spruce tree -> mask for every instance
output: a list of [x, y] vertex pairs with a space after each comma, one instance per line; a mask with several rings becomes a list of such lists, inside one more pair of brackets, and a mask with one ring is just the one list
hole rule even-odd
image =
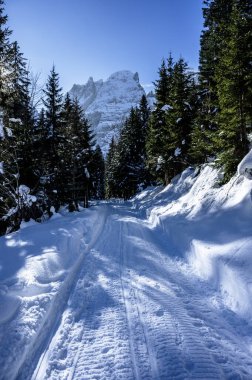
[[192, 140], [192, 145], [190, 151], [193, 163], [200, 163], [205, 162], [216, 157], [217, 151], [214, 142], [214, 138], [215, 134], [218, 129], [218, 118], [219, 104], [217, 91], [216, 74], [216, 68], [221, 56], [221, 46], [226, 34], [225, 30], [221, 32], [220, 25], [229, 18], [230, 10], [230, 1], [222, 0], [205, 0], [203, 9], [204, 25], [200, 40], [199, 75], [198, 96], [199, 100], [197, 116], [195, 120], [191, 136]]
[[251, 79], [251, 68], [252, 54], [251, 50], [252, 38], [252, 23], [251, 14], [252, 6], [250, 1], [234, 1], [232, 2], [232, 8], [228, 22], [221, 24], [220, 28], [225, 31], [226, 38], [221, 48], [221, 57], [217, 66], [215, 75], [217, 86], [217, 91], [219, 103], [219, 130], [217, 135], [215, 135], [215, 143], [218, 150], [217, 163], [224, 168], [224, 181], [228, 180], [235, 172], [238, 164], [248, 151], [249, 148], [248, 135], [251, 131], [252, 126]]
[[3, 223], [9, 230], [13, 230], [17, 229], [23, 219], [28, 220], [31, 216], [36, 217], [37, 213], [34, 206], [35, 202], [35, 198], [30, 195], [35, 183], [34, 169], [32, 162], [33, 131], [34, 123], [33, 112], [30, 99], [30, 87], [29, 75], [26, 65], [26, 60], [24, 59], [17, 42], [10, 43], [8, 38], [10, 34], [9, 30], [4, 27], [7, 19], [3, 14], [3, 8], [0, 8], [0, 35], [1, 63], [0, 80], [1, 84], [0, 95], [0, 109], [2, 129], [2, 133], [0, 145], [0, 160], [2, 169], [1, 174], [1, 187], [0, 216]]
[[90, 166], [91, 186], [91, 196], [95, 199], [104, 199], [105, 195], [105, 163], [101, 149], [99, 145], [96, 145], [95, 149], [93, 152]]
[[174, 65], [173, 59], [170, 53], [169, 59], [167, 61], [167, 66], [164, 60], [162, 61], [161, 66], [158, 71], [159, 79], [154, 83], [155, 87], [155, 93], [156, 99], [155, 108], [150, 117], [148, 125], [146, 144], [147, 160], [146, 160], [148, 169], [152, 175], [154, 179], [166, 183], [168, 183], [171, 177], [169, 170], [169, 166], [168, 162], [171, 152], [168, 148], [170, 132], [167, 127], [166, 122], [166, 113], [172, 108], [170, 104], [171, 102], [171, 87]]
[[119, 197], [120, 196], [119, 192], [119, 188], [118, 186], [120, 179], [119, 180], [120, 175], [119, 168], [120, 168], [119, 163], [119, 158], [118, 143], [114, 140], [116, 139], [112, 138], [109, 148], [105, 163], [105, 197], [108, 199], [115, 197]]
[[68, 203], [70, 209], [78, 209], [78, 202], [82, 200], [87, 208], [91, 187], [92, 162], [94, 142], [94, 137], [89, 124], [77, 99], [72, 101], [67, 94], [61, 115], [62, 119], [63, 138], [61, 139], [62, 149], [61, 165], [63, 166], [63, 170], [64, 184], [59, 192], [63, 202]]
[[210, 0], [204, 2], [203, 14], [204, 18], [204, 28], [201, 39], [199, 85], [200, 102], [197, 116], [191, 136], [192, 140], [191, 155], [195, 162], [204, 162], [217, 157], [216, 164], [224, 168], [224, 181], [228, 180], [235, 172], [238, 163], [248, 150], [248, 134], [251, 128], [251, 49], [252, 31], [251, 18], [252, 6], [249, 0]]
[[[189, 149], [190, 145], [192, 124], [195, 117], [196, 99], [196, 88], [192, 73], [190, 73], [188, 66], [182, 58], [174, 64], [171, 56], [170, 56], [166, 70], [169, 78], [168, 87], [166, 91], [166, 98], [156, 104], [156, 108], [151, 115], [148, 129], [148, 133], [146, 145], [147, 153], [147, 164], [154, 178], [168, 184], [172, 177], [180, 172], [183, 168], [189, 164]], [[160, 87], [156, 87], [156, 92], [160, 91]], [[159, 79], [156, 83], [161, 84]]]
[[156, 98], [157, 106], [161, 105], [161, 106], [165, 104], [166, 103], [169, 96], [169, 78], [165, 60], [163, 59], [161, 63], [161, 65], [158, 71], [159, 76], [158, 80], [156, 80], [154, 84], [155, 86], [155, 94]]
[[62, 133], [61, 112], [62, 108], [62, 98], [63, 100], [62, 90], [59, 84], [59, 76], [55, 69], [54, 64], [53, 67], [48, 78], [44, 92], [43, 102], [45, 110], [46, 131], [45, 140], [43, 144], [44, 149], [43, 156], [44, 175], [41, 180], [45, 186], [45, 189], [48, 195], [51, 199], [56, 211], [60, 205], [59, 193], [63, 185], [63, 180], [62, 176], [63, 166], [61, 162], [61, 158], [63, 154], [62, 147], [62, 142], [63, 138]]
[[106, 168], [109, 167], [111, 172], [108, 174], [107, 181], [107, 194], [114, 196], [118, 196], [127, 199], [133, 195], [141, 188], [146, 187], [150, 180], [149, 172], [146, 167], [146, 130], [150, 111], [147, 102], [146, 97], [142, 97], [139, 108], [132, 108], [129, 115], [124, 124], [121, 130], [117, 146], [114, 145], [114, 141], [112, 141], [108, 156]]
[[4, 12], [4, 0], [0, 0], [0, 109], [2, 119], [3, 117], [3, 108], [5, 107], [9, 94], [9, 78], [10, 66], [11, 44], [9, 38], [12, 32], [6, 25], [8, 17]]

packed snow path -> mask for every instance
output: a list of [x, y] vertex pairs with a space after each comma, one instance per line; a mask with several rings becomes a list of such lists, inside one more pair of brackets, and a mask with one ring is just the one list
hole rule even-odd
[[149, 226], [147, 222], [138, 216], [137, 211], [129, 209], [123, 204], [106, 205], [106, 216], [104, 226], [100, 235], [82, 262], [78, 275], [71, 289], [69, 298], [65, 300], [64, 308], [57, 310], [59, 321], [52, 332], [46, 338], [40, 351], [35, 353], [33, 359], [37, 359], [36, 368], [27, 362], [18, 377], [20, 379], [44, 380], [101, 379], [105, 380], [158, 379], [252, 379], [252, 361], [251, 354], [242, 339], [248, 332], [243, 320], [237, 320], [237, 316], [223, 308], [213, 307], [219, 302], [213, 290], [204, 283], [183, 274], [179, 262], [174, 259], [172, 250], [166, 237], [159, 234]]

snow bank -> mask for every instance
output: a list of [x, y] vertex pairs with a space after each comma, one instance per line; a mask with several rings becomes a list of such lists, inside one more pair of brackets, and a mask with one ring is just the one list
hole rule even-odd
[[92, 242], [91, 237], [95, 239], [103, 223], [103, 212], [99, 214], [99, 221], [97, 210], [93, 209], [51, 220], [43, 224], [33, 224], [22, 226], [23, 229], [0, 238], [0, 343], [0, 379], [15, 379], [22, 365], [32, 359], [33, 352], [38, 351], [46, 335], [52, 329], [60, 315], [60, 310], [72, 287], [76, 274], [83, 259]]
[[238, 167], [238, 172], [240, 175], [244, 175], [246, 178], [251, 179], [252, 179], [252, 148], [250, 151], [243, 159], [240, 163]]
[[177, 177], [165, 188], [156, 188], [153, 192], [149, 189], [135, 197], [132, 201], [135, 207], [145, 212], [151, 228], [160, 230], [164, 247], [168, 254], [175, 257], [181, 265], [181, 270], [188, 276], [198, 276], [208, 284], [215, 287], [222, 296], [222, 302], [229, 308], [243, 317], [252, 318], [252, 283], [251, 279], [252, 267], [252, 202], [251, 198], [252, 188], [252, 181], [249, 181], [248, 169], [252, 168], [252, 153], [250, 152], [239, 165], [238, 174], [232, 178], [230, 182], [223, 186], [219, 187], [220, 177], [219, 172], [211, 166], [204, 166], [200, 169], [187, 168], [181, 175]]

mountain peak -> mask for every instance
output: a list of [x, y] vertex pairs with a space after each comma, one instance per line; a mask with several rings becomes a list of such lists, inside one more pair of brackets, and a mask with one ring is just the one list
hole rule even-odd
[[93, 83], [94, 81], [92, 76], [90, 76], [87, 83]]
[[113, 74], [112, 73], [108, 79], [108, 81], [112, 80], [119, 81], [131, 81], [133, 80], [139, 83], [139, 77], [137, 71], [135, 74], [128, 70], [123, 70], [115, 72]]
[[97, 142], [105, 155], [107, 153], [112, 137], [118, 137], [122, 124], [128, 115], [131, 108], [139, 105], [141, 99], [145, 92], [139, 81], [139, 76], [137, 72], [133, 73], [128, 70], [123, 70], [112, 73], [106, 81], [94, 81], [91, 76], [84, 86], [74, 86], [70, 91], [70, 96], [78, 98], [83, 109], [92, 126], [95, 133]]

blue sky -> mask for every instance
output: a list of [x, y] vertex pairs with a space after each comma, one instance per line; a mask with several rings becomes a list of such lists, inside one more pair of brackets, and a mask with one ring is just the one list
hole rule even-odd
[[9, 18], [8, 25], [13, 31], [12, 38], [18, 41], [24, 55], [29, 61], [34, 72], [40, 72], [42, 81], [46, 80], [53, 63], [60, 75], [61, 83], [65, 91], [69, 90], [74, 83], [83, 84], [88, 80], [89, 76], [93, 76], [95, 80], [105, 79], [115, 71], [127, 69], [139, 73], [141, 83], [146, 84], [157, 79], [157, 74], [162, 58], [167, 58], [170, 51], [176, 59], [183, 55], [190, 67], [196, 70], [198, 65], [199, 39], [202, 26], [202, 0], [6, 0], [5, 8]]

